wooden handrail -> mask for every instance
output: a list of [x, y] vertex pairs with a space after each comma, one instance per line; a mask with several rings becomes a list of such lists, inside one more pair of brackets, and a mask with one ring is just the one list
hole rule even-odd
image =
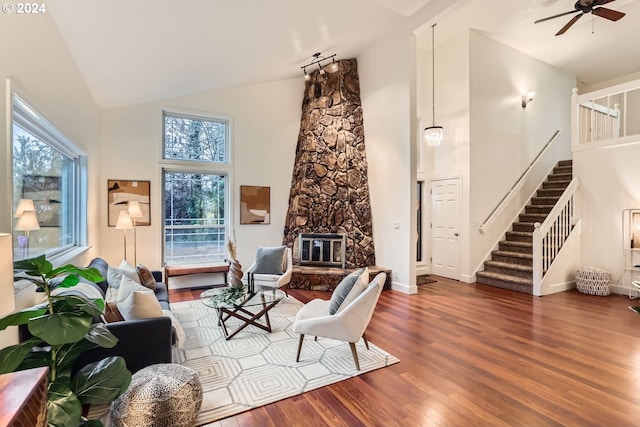
[[517, 181], [505, 195], [500, 202], [491, 212], [480, 226], [479, 231], [483, 234], [485, 229], [495, 217], [503, 208], [516, 192], [523, 184], [527, 176], [538, 161], [557, 137], [561, 130], [556, 130], [552, 136], [539, 153], [534, 159], [526, 170], [522, 174]]

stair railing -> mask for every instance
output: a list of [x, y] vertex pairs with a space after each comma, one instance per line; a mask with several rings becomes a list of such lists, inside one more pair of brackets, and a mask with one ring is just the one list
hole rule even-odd
[[497, 216], [518, 192], [522, 187], [528, 178], [535, 165], [552, 144], [559, 134], [561, 130], [556, 130], [555, 132], [549, 140], [516, 182], [502, 199], [499, 204], [495, 207], [480, 226], [479, 231], [484, 234], [486, 228], [494, 221]]
[[540, 295], [542, 280], [565, 242], [570, 234], [575, 224], [576, 216], [576, 192], [578, 188], [578, 179], [574, 178], [562, 194], [542, 224], [538, 222], [534, 223], [533, 242], [533, 295]]

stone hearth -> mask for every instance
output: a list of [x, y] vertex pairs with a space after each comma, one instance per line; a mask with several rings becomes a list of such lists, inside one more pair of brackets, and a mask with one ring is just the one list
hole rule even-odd
[[303, 233], [337, 233], [346, 235], [345, 262], [346, 269], [375, 265], [375, 258], [364, 139], [364, 133], [357, 64], [355, 59], [337, 61], [338, 71], [331, 73], [328, 69], [322, 76], [316, 69], [306, 83], [302, 107], [302, 113], [287, 214], [285, 224], [283, 243], [293, 249], [294, 265], [299, 263], [298, 234]]
[[[292, 288], [331, 292], [335, 289], [342, 279], [356, 269], [346, 269], [331, 267], [299, 266], [293, 266], [291, 283], [287, 287]], [[383, 272], [387, 274], [384, 289], [391, 289], [391, 270], [383, 267], [375, 266], [369, 266], [369, 280], [371, 281], [378, 273]]]

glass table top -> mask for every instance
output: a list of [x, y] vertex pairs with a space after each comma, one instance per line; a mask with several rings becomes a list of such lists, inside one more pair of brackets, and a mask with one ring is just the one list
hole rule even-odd
[[246, 287], [241, 291], [231, 291], [231, 286], [217, 288], [209, 289], [201, 293], [200, 300], [207, 306], [213, 308], [233, 308], [238, 306], [247, 307], [263, 305], [278, 302], [285, 297], [285, 293], [279, 289], [267, 288], [257, 288], [253, 294], [248, 294]]

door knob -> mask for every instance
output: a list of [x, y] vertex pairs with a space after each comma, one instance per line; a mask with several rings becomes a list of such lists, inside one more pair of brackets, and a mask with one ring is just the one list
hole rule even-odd
[[459, 236], [459, 233], [455, 232], [457, 233], [454, 233], [454, 236], [457, 237]]

